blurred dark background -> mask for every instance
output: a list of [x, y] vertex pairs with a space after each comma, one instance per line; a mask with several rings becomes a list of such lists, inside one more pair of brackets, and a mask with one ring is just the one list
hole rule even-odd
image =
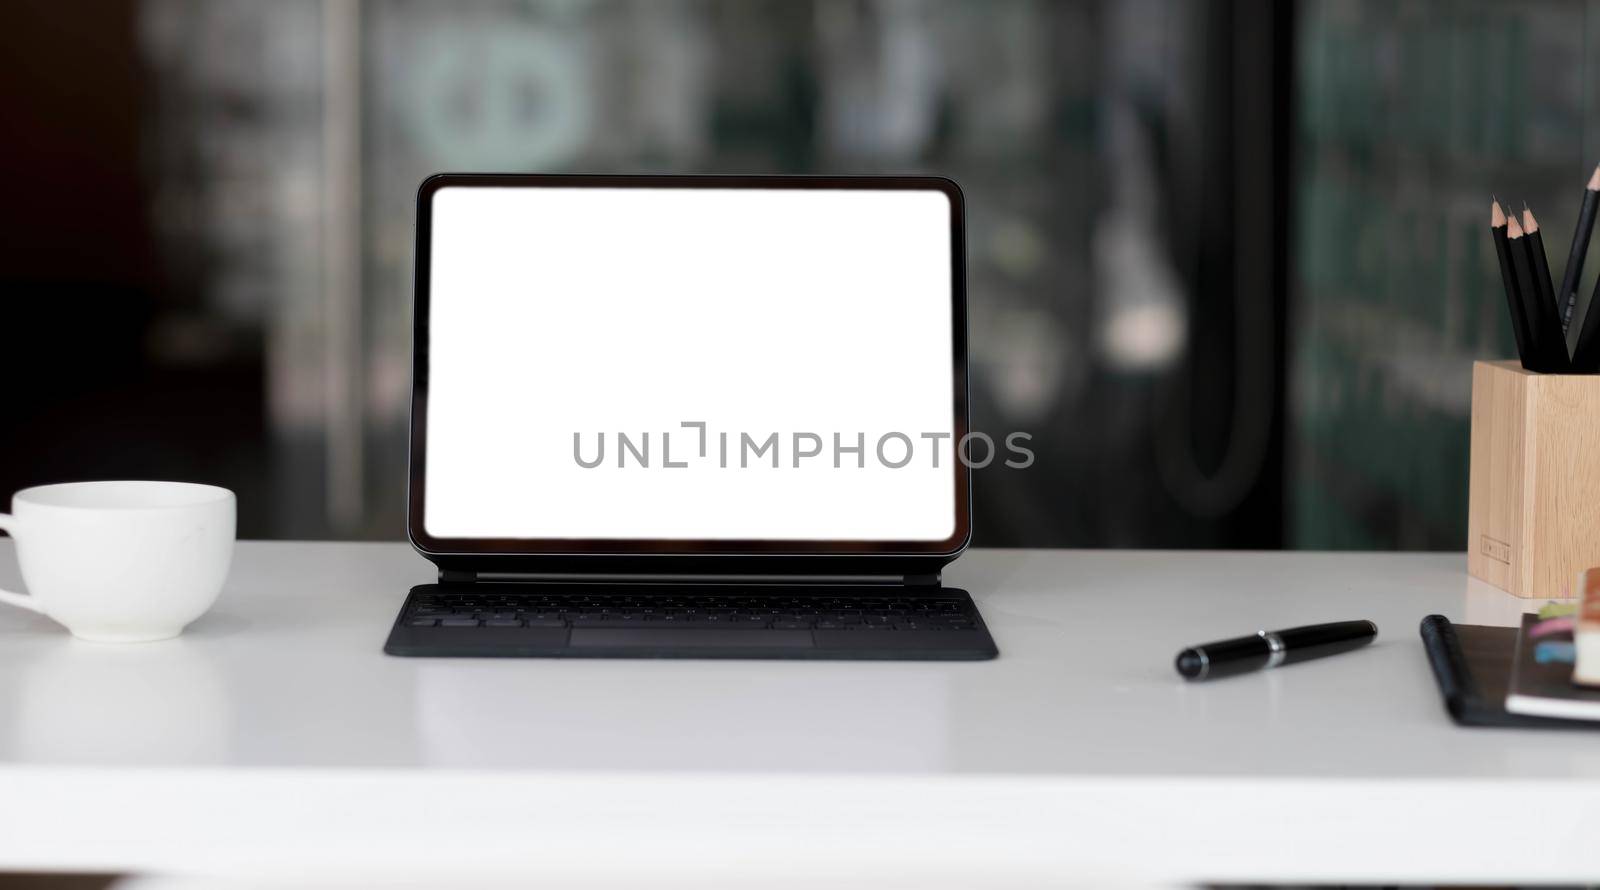
[[243, 537], [402, 537], [414, 186], [432, 171], [934, 173], [952, 176], [967, 190], [975, 426], [986, 431], [1030, 430], [1039, 459], [1028, 471], [982, 470], [975, 481], [980, 546], [1460, 548], [1465, 534], [1469, 361], [1514, 354], [1484, 222], [1489, 193], [1535, 205], [1548, 231], [1570, 232], [1600, 122], [1587, 48], [1600, 40], [1596, 2], [1093, 0], [591, 0], [283, 0], [105, 0], [89, 5], [13, 0], [0, 36], [0, 154], [8, 177], [0, 213], [0, 495], [36, 482], [115, 477], [185, 478], [236, 489]]

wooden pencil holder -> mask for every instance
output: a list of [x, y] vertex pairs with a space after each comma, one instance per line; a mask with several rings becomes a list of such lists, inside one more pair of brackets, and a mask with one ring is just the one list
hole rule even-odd
[[1600, 564], [1600, 376], [1533, 373], [1513, 361], [1474, 362], [1472, 388], [1468, 538], [1468, 568], [1471, 575], [1521, 597], [1572, 597], [1570, 587], [1580, 571]]

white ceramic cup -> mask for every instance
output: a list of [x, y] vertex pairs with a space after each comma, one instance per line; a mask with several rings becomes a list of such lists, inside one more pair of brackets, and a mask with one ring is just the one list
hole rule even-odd
[[236, 524], [236, 498], [225, 488], [194, 483], [143, 481], [99, 481], [47, 485], [24, 489], [13, 496], [11, 515], [0, 514], [0, 527], [15, 539], [18, 559], [28, 595], [0, 590], [0, 601], [39, 612], [63, 624], [75, 637], [96, 642], [138, 642], [171, 638], [210, 608], [220, 593], [231, 560]]

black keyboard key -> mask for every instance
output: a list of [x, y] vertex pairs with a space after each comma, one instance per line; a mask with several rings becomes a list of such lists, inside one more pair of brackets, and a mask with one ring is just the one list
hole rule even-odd
[[536, 617], [525, 619], [524, 625], [531, 628], [560, 628], [566, 626], [566, 622], [557, 617], [544, 618]]
[[575, 615], [570, 618], [572, 626], [577, 627], [606, 626], [632, 626], [644, 623], [641, 619], [628, 619], [615, 615], [588, 612]]
[[682, 618], [674, 620], [645, 621], [617, 619], [578, 621], [573, 622], [573, 630], [604, 629], [656, 629], [661, 630], [684, 629], [712, 629], [734, 627], [724, 622], [712, 622]]
[[523, 626], [523, 622], [515, 618], [491, 618], [483, 621], [482, 624], [486, 627], [519, 627]]
[[479, 626], [479, 620], [475, 617], [447, 617], [439, 620], [439, 626], [444, 627], [475, 627]]
[[422, 618], [413, 618], [407, 621], [407, 625], [413, 627], [431, 627], [436, 625], [437, 620], [432, 618]]

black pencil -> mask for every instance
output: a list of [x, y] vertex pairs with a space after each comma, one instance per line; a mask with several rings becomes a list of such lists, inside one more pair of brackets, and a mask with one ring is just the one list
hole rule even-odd
[[1528, 328], [1516, 282], [1514, 267], [1511, 260], [1507, 237], [1507, 218], [1497, 200], [1492, 200], [1491, 211], [1491, 232], [1501, 274], [1519, 360], [1525, 369], [1534, 370], [1535, 362], [1529, 339]]
[[1528, 369], [1541, 372], [1550, 370], [1547, 351], [1537, 311], [1538, 291], [1534, 283], [1530, 256], [1527, 252], [1524, 233], [1515, 215], [1507, 215], [1507, 230], [1508, 246], [1517, 288], [1517, 293], [1527, 327], [1529, 352], [1531, 361]]
[[1523, 213], [1524, 245], [1529, 255], [1530, 271], [1534, 281], [1536, 300], [1536, 314], [1531, 320], [1538, 333], [1536, 339], [1542, 340], [1548, 370], [1565, 371], [1570, 370], [1570, 355], [1567, 350], [1565, 332], [1561, 329], [1558, 309], [1540, 229], [1534, 213], [1526, 205]]
[[1595, 219], [1597, 206], [1600, 202], [1600, 165], [1596, 166], [1585, 188], [1579, 216], [1562, 281], [1561, 289], [1557, 294], [1560, 306], [1562, 327], [1565, 334], [1570, 328], [1577, 300], [1577, 290], [1580, 284], [1582, 270]]
[[1600, 298], [1600, 281], [1597, 281], [1589, 302], [1585, 309], [1579, 335], [1575, 344], [1572, 361], [1572, 369], [1579, 373], [1600, 373], [1600, 306], [1596, 306], [1596, 300]]

